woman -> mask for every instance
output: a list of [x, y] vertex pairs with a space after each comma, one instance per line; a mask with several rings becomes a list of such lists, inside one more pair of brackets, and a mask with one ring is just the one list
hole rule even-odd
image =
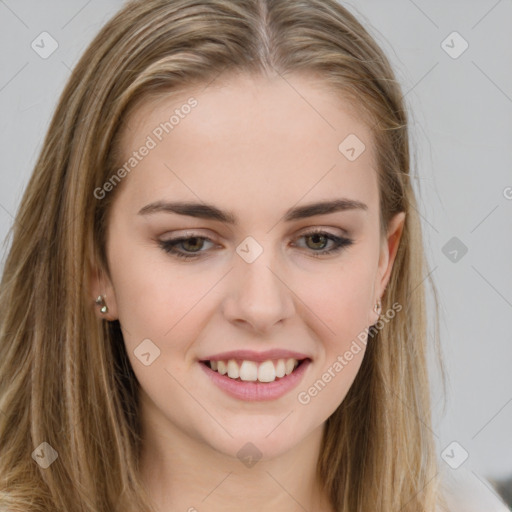
[[334, 0], [285, 1], [151, 0], [130, 2], [100, 31], [77, 65], [61, 97], [18, 214], [2, 281], [0, 367], [1, 504], [10, 511], [130, 511], [267, 509], [283, 511], [446, 510], [430, 423], [430, 402], [426, 360], [425, 269], [420, 225], [410, 179], [407, 116], [400, 89], [385, 55], [355, 18]]

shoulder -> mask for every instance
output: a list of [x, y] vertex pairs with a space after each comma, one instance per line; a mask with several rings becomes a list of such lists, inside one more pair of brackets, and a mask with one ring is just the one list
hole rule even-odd
[[[505, 504], [489, 481], [484, 477], [473, 471], [461, 467], [456, 470], [441, 469], [441, 478], [440, 489], [445, 499], [448, 506], [447, 512], [510, 512], [509, 507]], [[444, 512], [440, 507], [436, 512]]]

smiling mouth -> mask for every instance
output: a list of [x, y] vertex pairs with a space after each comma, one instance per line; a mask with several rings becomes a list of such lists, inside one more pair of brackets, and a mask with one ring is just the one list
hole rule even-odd
[[235, 381], [242, 382], [255, 382], [268, 383], [281, 380], [291, 374], [303, 363], [309, 359], [298, 360], [293, 358], [283, 359], [269, 360], [258, 363], [253, 361], [232, 359], [224, 361], [205, 360], [200, 362], [212, 370]]

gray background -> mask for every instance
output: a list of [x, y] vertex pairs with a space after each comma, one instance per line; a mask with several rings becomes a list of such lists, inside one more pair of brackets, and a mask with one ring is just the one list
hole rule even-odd
[[[433, 377], [434, 405], [434, 430], [440, 453], [455, 440], [461, 445], [448, 454], [459, 458], [465, 449], [470, 456], [461, 467], [475, 475], [500, 478], [512, 473], [512, 221], [512, 1], [368, 0], [343, 3], [367, 26], [391, 59], [412, 112], [411, 135], [415, 148], [413, 174], [420, 187], [419, 208], [422, 217], [430, 272], [440, 292], [442, 342], [449, 378], [447, 405], [444, 415], [437, 376]], [[5, 238], [34, 165], [54, 107], [74, 64], [103, 24], [122, 6], [121, 0], [59, 1], [0, 0], [0, 131], [0, 238]], [[44, 60], [31, 46], [45, 30], [59, 43], [55, 52]], [[464, 40], [470, 45], [460, 56]], [[463, 38], [448, 36], [455, 31]]]

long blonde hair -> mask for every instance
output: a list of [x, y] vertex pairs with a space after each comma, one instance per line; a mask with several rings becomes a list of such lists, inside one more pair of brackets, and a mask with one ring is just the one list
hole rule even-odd
[[[382, 50], [352, 14], [334, 0], [150, 0], [129, 2], [103, 27], [78, 62], [61, 96], [11, 231], [12, 243], [5, 262], [0, 295], [0, 508], [13, 512], [40, 511], [65, 512], [152, 511], [139, 475], [140, 436], [138, 410], [138, 384], [127, 358], [119, 323], [98, 320], [87, 284], [95, 263], [106, 273], [105, 236], [109, 210], [118, 188], [99, 201], [93, 192], [110, 178], [118, 165], [118, 141], [124, 119], [142, 101], [210, 82], [221, 73], [305, 73], [329, 85], [335, 94], [350, 99], [368, 121], [374, 135], [378, 161], [382, 235], [394, 213], [406, 211], [406, 221], [390, 281], [382, 299], [383, 312], [398, 302], [404, 309], [370, 336], [363, 364], [346, 398], [327, 421], [317, 470], [334, 510], [344, 512], [434, 511], [441, 501], [437, 484], [437, 459], [431, 425], [430, 393], [427, 367], [426, 268], [420, 221], [411, 180], [407, 114], [399, 84]], [[51, 453], [45, 441], [59, 456], [47, 469], [36, 463], [35, 449]], [[439, 352], [437, 322], [434, 345]]]

